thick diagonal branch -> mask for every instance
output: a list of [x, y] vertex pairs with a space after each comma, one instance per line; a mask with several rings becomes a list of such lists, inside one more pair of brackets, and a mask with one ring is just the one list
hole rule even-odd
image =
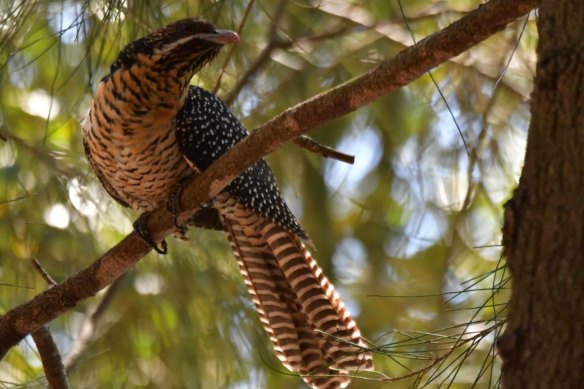
[[[183, 191], [180, 200], [184, 210], [192, 209], [216, 195], [247, 167], [292, 139], [311, 130], [316, 127], [365, 105], [390, 92], [411, 82], [443, 62], [467, 50], [503, 28], [510, 22], [524, 15], [538, 5], [539, 0], [510, 1], [506, 0], [493, 0], [443, 30], [439, 31], [361, 76], [288, 109], [264, 125], [227, 153], [196, 179]], [[133, 232], [87, 268], [29, 301], [8, 311], [0, 320], [0, 357], [26, 336], [113, 282], [150, 251], [150, 247]], [[173, 232], [174, 218], [166, 209], [158, 209], [150, 218], [149, 229], [158, 241]]]

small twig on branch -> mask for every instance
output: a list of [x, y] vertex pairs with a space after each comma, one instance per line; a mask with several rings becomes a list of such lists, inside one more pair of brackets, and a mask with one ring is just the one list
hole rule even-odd
[[310, 151], [321, 155], [326, 158], [330, 158], [334, 159], [350, 164], [354, 164], [355, 158], [353, 155], [346, 154], [331, 148], [318, 142], [315, 140], [305, 135], [302, 135], [292, 141], [301, 147]]
[[43, 278], [49, 287], [51, 287], [57, 284], [57, 283], [48, 273], [42, 266], [38, 260], [36, 259], [32, 259], [32, 263], [35, 268]]
[[[32, 333], [32, 337], [35, 343], [41, 359], [45, 375], [50, 389], [68, 389], [69, 387], [62, 359], [57, 346], [48, 328], [43, 326], [36, 331]], [[57, 284], [54, 280], [43, 268], [39, 261], [33, 259], [32, 261], [35, 268], [47, 283], [50, 289]]]
[[[353, 111], [415, 80], [431, 69], [477, 44], [503, 28], [510, 22], [524, 15], [538, 5], [540, 0], [492, 0], [445, 28], [403, 51], [394, 58], [386, 61], [361, 76], [288, 109], [268, 122], [234, 147], [188, 185], [181, 193], [180, 205], [185, 217], [200, 205], [220, 193], [227, 185], [253, 163], [289, 141], [335, 118]], [[5, 313], [0, 319], [0, 358], [27, 335], [38, 330], [42, 326], [75, 306], [83, 300], [95, 294], [118, 278], [149, 252], [151, 248], [133, 231], [95, 262], [75, 275]], [[159, 242], [174, 231], [174, 217], [166, 206], [155, 210], [149, 217], [148, 229], [154, 239]]]

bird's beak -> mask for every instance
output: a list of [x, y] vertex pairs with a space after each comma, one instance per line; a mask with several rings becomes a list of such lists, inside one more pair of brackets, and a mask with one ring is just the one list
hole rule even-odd
[[236, 44], [240, 41], [240, 37], [236, 32], [228, 30], [216, 30], [214, 33], [200, 34], [198, 38], [222, 45], [229, 44]]

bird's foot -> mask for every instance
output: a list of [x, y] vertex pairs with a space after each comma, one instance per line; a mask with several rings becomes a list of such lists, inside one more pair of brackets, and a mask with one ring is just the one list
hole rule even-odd
[[179, 184], [175, 186], [170, 195], [167, 203], [167, 207], [170, 212], [174, 218], [174, 224], [179, 238], [183, 240], [189, 240], [186, 234], [187, 230], [187, 226], [188, 218], [185, 222], [185, 219], [180, 217], [182, 210], [180, 204], [180, 197], [187, 180], [182, 180]]
[[180, 216], [183, 212], [180, 202], [180, 197], [185, 186], [190, 182], [191, 178], [190, 177], [183, 180], [173, 188], [168, 200], [167, 205], [168, 210], [174, 217], [174, 222], [178, 237], [184, 240], [189, 240], [186, 234], [188, 225], [215, 230], [223, 230], [223, 226], [220, 221], [216, 210], [212, 210], [215, 200], [213, 199], [201, 204], [190, 214], [186, 216]]
[[160, 241], [160, 248], [158, 245], [153, 239], [147, 226], [150, 213], [146, 212], [141, 214], [137, 220], [133, 224], [134, 229], [140, 238], [159, 254], [166, 255], [168, 251], [167, 244], [165, 240]]

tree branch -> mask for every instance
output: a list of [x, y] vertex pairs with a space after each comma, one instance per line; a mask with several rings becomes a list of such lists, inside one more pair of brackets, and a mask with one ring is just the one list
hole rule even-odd
[[47, 381], [50, 389], [68, 389], [69, 387], [66, 374], [58, 348], [54, 341], [50, 332], [47, 328], [43, 326], [32, 334], [33, 339], [39, 352]]
[[[46, 378], [50, 389], [69, 389], [68, 382], [61, 356], [57, 346], [48, 328], [43, 326], [32, 334], [33, 339], [39, 352]], [[49, 288], [53, 287], [56, 283], [52, 277], [45, 270], [37, 259], [33, 259], [32, 261], [35, 268], [47, 283]]]
[[[205, 202], [218, 193], [247, 167], [289, 141], [332, 119], [353, 111], [398, 88], [418, 78], [434, 67], [472, 47], [536, 7], [540, 0], [509, 1], [505, 0], [493, 0], [442, 30], [432, 35], [361, 76], [288, 109], [261, 127], [223, 156], [206, 171], [191, 182], [180, 195], [180, 203], [186, 214], [197, 205]], [[149, 246], [134, 231], [91, 265], [63, 282], [47, 290], [25, 303], [8, 311], [0, 320], [0, 357], [29, 334], [99, 291], [119, 277], [151, 250]], [[174, 219], [165, 206], [150, 214], [148, 226], [155, 240], [160, 241], [173, 231]]]
[[318, 142], [315, 140], [305, 135], [301, 135], [292, 141], [299, 146], [307, 150], [321, 155], [326, 158], [331, 158], [349, 164], [354, 164], [355, 158], [353, 155], [346, 154], [331, 148]]

